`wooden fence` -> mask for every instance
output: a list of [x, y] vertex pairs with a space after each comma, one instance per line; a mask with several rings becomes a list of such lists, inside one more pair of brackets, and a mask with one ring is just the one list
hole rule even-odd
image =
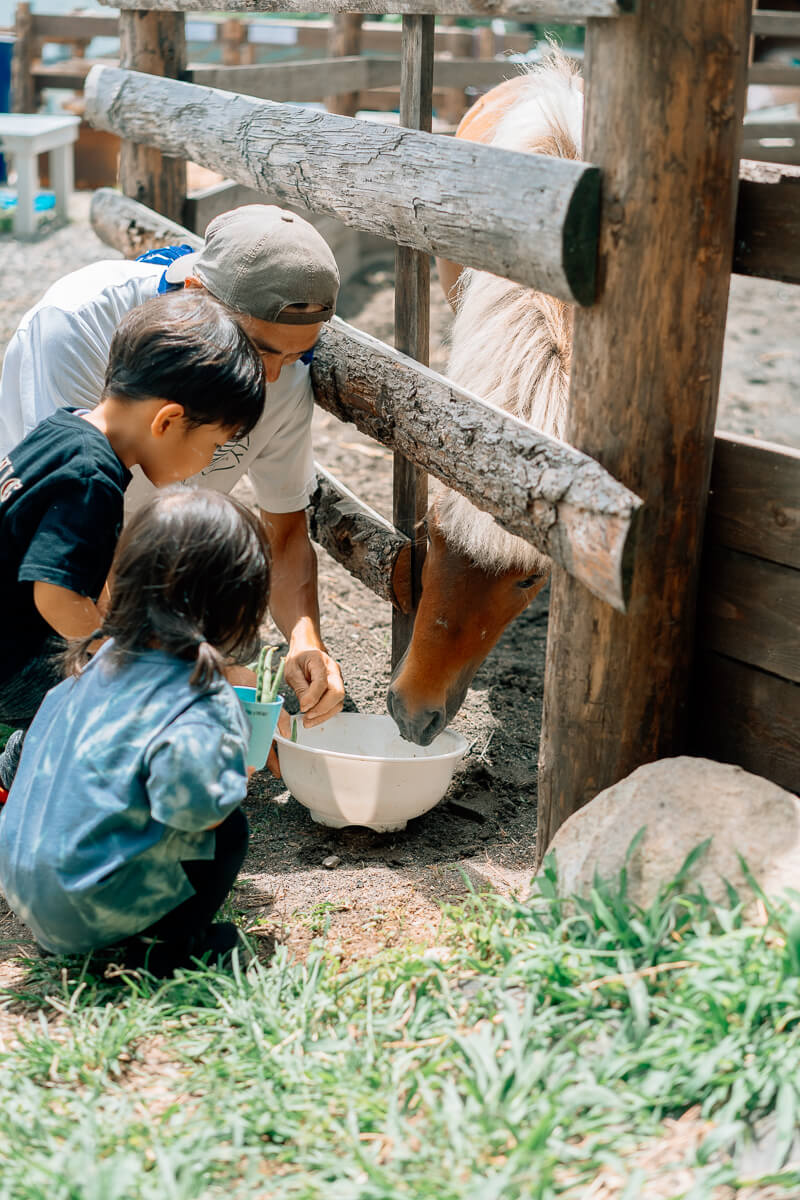
[[[186, 21], [185, 38], [189, 65], [182, 78], [215, 87], [280, 101], [303, 102], [323, 101], [331, 91], [357, 90], [362, 109], [395, 110], [399, 102], [401, 27], [365, 21], [358, 33], [359, 56], [329, 57], [333, 20], [278, 19], [265, 22], [246, 17], [232, 19], [205, 12], [200, 21]], [[16, 7], [13, 103], [16, 112], [35, 112], [43, 88], [82, 90], [92, 63], [85, 55], [94, 38], [119, 38], [118, 16], [81, 12], [59, 15], [34, 12], [25, 1]], [[434, 33], [434, 105], [444, 119], [455, 124], [469, 105], [464, 89], [485, 89], [508, 77], [514, 68], [496, 56], [531, 50], [531, 34], [498, 32], [490, 27], [467, 29], [441, 25]], [[70, 57], [49, 63], [42, 60], [42, 47], [48, 43], [69, 46]], [[260, 59], [277, 54], [292, 55], [289, 61], [264, 62]]]
[[[800, 768], [799, 722], [788, 728], [800, 694], [792, 656], [768, 649], [797, 634], [797, 564], [766, 551], [757, 513], [765, 507], [777, 529], [797, 527], [796, 456], [769, 447], [741, 453], [741, 443], [713, 437], [730, 270], [800, 281], [800, 245], [780, 241], [771, 214], [783, 213], [781, 231], [798, 226], [798, 190], [793, 172], [747, 164], [736, 181], [737, 149], [746, 82], [747, 12], [740, 0], [662, 0], [633, 11], [610, 0], [526, 0], [525, 13], [587, 19], [586, 163], [564, 164], [426, 134], [432, 95], [433, 0], [392, 3], [404, 11], [401, 131], [118, 68], [95, 67], [87, 81], [87, 114], [93, 122], [172, 162], [181, 153], [258, 188], [396, 240], [405, 304], [397, 306], [395, 352], [335, 321], [325, 333], [314, 363], [317, 401], [396, 450], [394, 531], [361, 513], [362, 573], [396, 601], [393, 654], [403, 647], [417, 595], [418, 547], [405, 541], [425, 500], [425, 471], [432, 472], [551, 555], [555, 563], [547, 659], [539, 793], [540, 854], [568, 813], [643, 762], [692, 748], [715, 752], [790, 784]], [[574, 451], [482, 406], [481, 402], [427, 369], [427, 263], [431, 251], [577, 300], [567, 440]], [[204, 0], [122, 0], [121, 24], [131, 29], [126, 67], [136, 66], [135, 44], [151, 23], [201, 8]], [[336, 501], [336, 484], [321, 482], [317, 522], [343, 531], [326, 544], [352, 549], [352, 536], [338, 524], [352, 507]], [[721, 690], [707, 685], [717, 670], [760, 672], [758, 686]], [[761, 739], [719, 736], [757, 718], [756, 726], [780, 731], [780, 752]], [[108, 199], [106, 235], [123, 239], [130, 219]], [[716, 470], [703, 584], [699, 570], [713, 456]], [[452, 0], [436, 10], [480, 13], [480, 0]], [[750, 550], [726, 541], [736, 524], [752, 529]], [[341, 11], [339, 0], [315, 0], [318, 10]], [[268, 10], [272, 0], [242, 0], [242, 7]], [[496, 12], [516, 16], [523, 10], [512, 0]], [[361, 11], [381, 11], [381, 0], [362, 0]], [[597, 208], [598, 170], [602, 166], [602, 219]], [[698, 695], [704, 720], [689, 719]], [[744, 574], [737, 554], [757, 560]], [[762, 687], [762, 675], [787, 686]]]

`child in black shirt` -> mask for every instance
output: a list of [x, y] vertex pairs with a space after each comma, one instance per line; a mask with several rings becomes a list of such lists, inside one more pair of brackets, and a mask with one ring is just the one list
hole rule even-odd
[[100, 405], [89, 412], [64, 408], [43, 421], [0, 462], [0, 577], [3, 589], [3, 621], [0, 625], [0, 722], [17, 728], [0, 757], [0, 787], [10, 787], [21, 747], [22, 737], [46, 691], [61, 679], [57, 657], [66, 639], [87, 637], [103, 623], [98, 606], [122, 524], [124, 492], [135, 464], [158, 487], [182, 480], [206, 468], [220, 444], [251, 432], [262, 414], [265, 396], [264, 370], [258, 352], [227, 309], [203, 291], [195, 289], [161, 295], [128, 312], [114, 332]]

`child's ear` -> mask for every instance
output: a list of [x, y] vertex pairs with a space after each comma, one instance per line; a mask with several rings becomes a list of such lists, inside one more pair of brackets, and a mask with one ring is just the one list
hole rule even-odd
[[153, 437], [163, 437], [169, 429], [184, 417], [184, 407], [176, 402], [170, 402], [164, 404], [159, 408], [151, 422], [150, 430]]

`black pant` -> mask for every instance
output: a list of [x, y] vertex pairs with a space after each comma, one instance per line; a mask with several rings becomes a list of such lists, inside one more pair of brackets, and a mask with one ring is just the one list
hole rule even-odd
[[[181, 865], [196, 893], [148, 927], [130, 943], [129, 965], [146, 965], [156, 974], [167, 972], [180, 965], [186, 965], [193, 956], [198, 957], [212, 945], [207, 936], [214, 917], [230, 892], [244, 860], [247, 848], [249, 832], [247, 820], [241, 809], [237, 808], [215, 830], [215, 852], [213, 860], [184, 860]], [[154, 938], [164, 944], [150, 948], [142, 940]]]

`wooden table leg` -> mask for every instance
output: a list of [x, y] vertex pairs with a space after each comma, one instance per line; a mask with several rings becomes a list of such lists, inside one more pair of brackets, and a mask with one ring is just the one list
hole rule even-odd
[[56, 148], [49, 152], [50, 173], [51, 185], [55, 194], [55, 210], [58, 217], [65, 220], [69, 220], [69, 203], [74, 187], [74, 144], [70, 143]]

